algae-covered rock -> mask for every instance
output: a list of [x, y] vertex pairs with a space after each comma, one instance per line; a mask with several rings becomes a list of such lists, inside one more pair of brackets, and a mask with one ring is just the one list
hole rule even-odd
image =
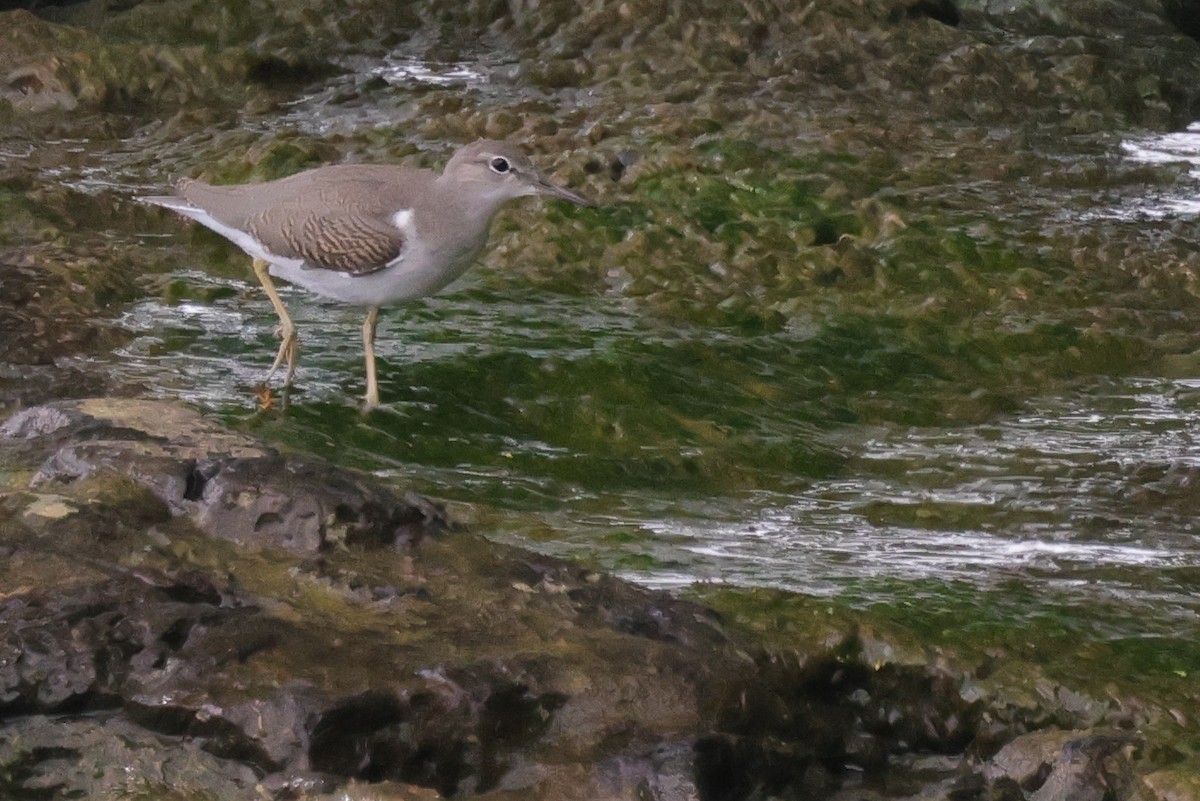
[[1136, 801], [1192, 801], [1200, 797], [1200, 769], [1193, 760], [1172, 766], [1168, 768], [1150, 773], [1141, 777], [1141, 786], [1137, 788], [1133, 796]]
[[[387, 783], [379, 792], [426, 798], [413, 785], [448, 796], [542, 799], [752, 797], [756, 786], [773, 795], [826, 798], [857, 773], [899, 781], [921, 759], [945, 754], [934, 773], [945, 781], [971, 764], [958, 756], [980, 737], [996, 737], [992, 721], [1004, 711], [968, 694], [952, 668], [852, 623], [830, 619], [817, 603], [779, 594], [728, 607], [738, 618], [729, 626], [709, 607], [647, 590], [551, 558], [491, 543], [474, 534], [427, 526], [422, 538], [391, 528], [377, 536], [301, 542], [254, 536], [262, 521], [232, 514], [216, 523], [196, 512], [195, 487], [170, 467], [233, 458], [255, 461], [255, 475], [239, 475], [243, 494], [304, 479], [315, 467], [166, 403], [93, 400], [31, 408], [0, 427], [0, 520], [5, 558], [0, 568], [0, 730], [10, 743], [0, 750], [5, 787], [18, 794], [52, 786], [107, 799], [172, 780], [181, 791], [203, 786], [312, 799], [349, 781]], [[410, 507], [367, 479], [326, 466], [303, 493], [342, 516], [375, 503], [388, 521]], [[1049, 775], [1064, 786], [1089, 781], [1073, 755], [1090, 753], [1108, 776], [1125, 739], [1085, 733], [1065, 744]], [[144, 774], [153, 754], [187, 763], [158, 777]], [[130, 771], [96, 770], [117, 748]], [[67, 752], [42, 749], [59, 725]], [[58, 770], [67, 753], [81, 769]], [[1003, 766], [992, 783], [1017, 774]], [[286, 526], [303, 531], [304, 519], [290, 518]], [[750, 611], [765, 600], [772, 614]]]
[[[786, 754], [795, 764], [772, 779], [779, 788], [797, 780], [812, 761], [847, 759], [853, 716], [829, 714], [866, 676], [846, 682], [822, 655], [797, 675], [750, 656], [710, 610], [551, 559], [495, 545], [463, 532], [416, 538], [388, 522], [378, 537], [353, 537], [355, 512], [373, 504], [386, 522], [408, 514], [408, 506], [371, 483], [328, 467], [298, 494], [346, 521], [347, 537], [316, 540], [263, 538], [263, 513], [279, 515], [271, 525], [302, 532], [308, 523], [283, 511], [209, 518], [199, 511], [204, 491], [187, 473], [204, 461], [253, 460], [257, 469], [240, 475], [236, 499], [227, 492], [211, 502], [253, 510], [267, 488], [304, 479], [314, 469], [243, 436], [229, 434], [178, 407], [149, 402], [92, 400], [30, 409], [7, 420], [0, 435], [0, 460], [8, 475], [36, 473], [6, 493], [1, 521], [7, 555], [0, 582], [12, 589], [0, 604], [0, 627], [8, 656], [0, 661], [0, 713], [10, 716], [105, 710], [118, 727], [134, 724], [164, 737], [168, 749], [185, 737], [231, 765], [219, 781], [240, 781], [247, 766], [279, 787], [299, 787], [312, 775], [420, 784], [448, 795], [500, 790], [540, 797], [586, 798], [614, 780], [622, 798], [641, 788], [741, 782]], [[44, 753], [12, 757], [32, 767], [21, 776], [40, 777], [53, 768]], [[85, 761], [99, 758], [106, 739], [79, 738]], [[129, 791], [101, 773], [91, 791]], [[816, 725], [822, 732], [819, 743], [808, 740]], [[564, 796], [566, 774], [576, 789]], [[806, 686], [822, 688], [805, 701]], [[59, 512], [46, 514], [51, 495]]]
[[6, 66], [0, 76], [0, 97], [18, 111], [29, 113], [84, 110], [115, 110], [205, 102], [239, 97], [239, 85], [245, 73], [244, 65], [234, 60], [213, 59], [196, 48], [189, 50], [149, 44], [137, 45], [109, 41], [78, 28], [46, 22], [25, 11], [0, 12], [0, 62]]
[[[1140, 370], [1164, 357], [1184, 375], [1200, 345], [1185, 321], [1197, 311], [1197, 261], [1188, 231], [1160, 226], [1153, 237], [1079, 220], [1102, 192], [1187, 184], [1186, 165], [1133, 170], [1114, 165], [1115, 131], [1188, 122], [1200, 97], [1200, 53], [1186, 2], [986, 2], [680, 3], [651, 0], [432, 3], [165, 1], [4, 13], [0, 52], [0, 120], [9, 161], [0, 180], [0, 407], [10, 410], [55, 398], [141, 392], [82, 356], [107, 355], [130, 335], [108, 322], [141, 297], [193, 298], [188, 269], [244, 270], [244, 255], [200, 232], [190, 238], [127, 200], [190, 173], [223, 183], [274, 178], [325, 162], [412, 159], [432, 167], [453, 142], [494, 135], [525, 141], [549, 170], [603, 199], [601, 210], [512, 210], [497, 225], [484, 286], [516, 280], [539, 291], [604, 295], [658, 324], [697, 332], [655, 362], [641, 347], [586, 363], [501, 354], [488, 366], [506, 382], [479, 388], [478, 371], [438, 364], [440, 387], [476, 387], [503, 411], [507, 435], [605, 456], [558, 468], [582, 486], [756, 489], [844, 469], [847, 460], [802, 427], [794, 438], [758, 433], [759, 413], [819, 418], [813, 428], [863, 421], [924, 425], [988, 419], [1064, 377]], [[932, 654], [934, 612], [922, 606], [840, 617], [812, 599], [771, 600], [769, 616], [692, 604], [446, 527], [438, 505], [214, 426], [173, 406], [97, 399], [24, 411], [2, 429], [0, 615], [9, 654], [0, 681], [0, 791], [101, 797], [201, 792], [288, 796], [711, 799], [867, 797], [1020, 798], [1014, 792], [1128, 794], [1130, 759], [1151, 797], [1187, 797], [1187, 769], [1168, 767], [1189, 703], [1168, 709], [1101, 686], [1070, 685], [1004, 642], [979, 657], [964, 642]], [[1012, 738], [1049, 725], [1080, 728], [1075, 746], [1037, 757], [1034, 772], [979, 768]], [[1188, 470], [1146, 473], [1140, 504], [1195, 505]], [[1122, 736], [1092, 725], [1148, 731], [1148, 757]], [[904, 612], [921, 636], [900, 637], [879, 622]], [[739, 426], [702, 405], [713, 386], [713, 403], [738, 403]], [[149, 775], [155, 752], [182, 768]], [[795, 373], [790, 383], [765, 381], [763, 371]]]
[[[164, 3], [141, 3], [102, 15], [66, 12], [57, 15], [135, 54], [150, 84], [134, 80], [123, 91], [135, 98], [161, 91], [169, 98], [189, 91], [168, 91], [154, 83], [183, 83], [183, 72], [233, 68], [240, 79], [278, 85], [310, 83], [336, 71], [339, 58], [350, 53], [384, 53], [428, 30], [447, 32], [441, 45], [426, 48], [435, 60], [452, 61], [474, 40], [500, 30], [504, 46], [519, 57], [527, 81], [550, 90], [589, 86], [629, 101], [684, 103], [689, 109], [712, 108], [731, 122], [746, 118], [748, 89], [756, 102], [800, 91], [809, 97], [852, 96], [896, 103], [936, 109], [941, 116], [998, 119], [1014, 116], [1059, 121], [1087, 109], [1097, 113], [1102, 124], [1151, 124], [1184, 121], [1195, 101], [1195, 43], [1176, 21], [1185, 15], [1150, 2], [969, 3], [939, 11], [931, 4], [902, 4], [889, 0], [793, 7], [761, 2], [684, 9], [664, 0], [514, 3], [475, 2], [406, 4], [312, 0], [296, 4], [172, 0]], [[11, 80], [45, 88], [21, 102], [51, 105], [78, 93], [59, 78], [64, 65], [37, 61]], [[177, 71], [153, 62], [150, 52], [173, 53], [185, 70]]]
[[[45, 459], [33, 480], [34, 487], [49, 487], [107, 473], [127, 474], [148, 487], [175, 512], [188, 514], [202, 531], [246, 545], [273, 546], [305, 551], [364, 542], [387, 544], [420, 537], [425, 530], [442, 522], [429, 504], [411, 504], [327, 466], [285, 460], [278, 453], [249, 438], [228, 434], [190, 411], [149, 402], [88, 400], [54, 407], [35, 407], [12, 416], [0, 430], [14, 443], [22, 443]], [[112, 436], [91, 435], [79, 442], [79, 433], [108, 427]]]

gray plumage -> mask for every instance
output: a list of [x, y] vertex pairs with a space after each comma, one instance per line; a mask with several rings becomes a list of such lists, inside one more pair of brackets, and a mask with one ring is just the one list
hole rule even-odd
[[230, 240], [254, 258], [255, 271], [279, 316], [283, 340], [271, 372], [287, 361], [289, 384], [298, 358], [295, 329], [269, 277], [278, 277], [323, 296], [370, 309], [363, 331], [367, 362], [367, 405], [378, 403], [373, 354], [374, 329], [379, 306], [433, 294], [460, 276], [473, 262], [485, 244], [491, 220], [502, 205], [515, 198], [532, 195], [564, 199], [580, 205], [593, 205], [587, 198], [543, 179], [520, 150], [504, 142], [482, 140], [458, 149], [442, 173], [388, 165], [338, 165], [322, 167], [270, 182], [230, 186], [214, 186], [186, 178], [176, 185], [176, 195], [140, 198], [145, 202], [166, 207], [195, 220]]
[[386, 165], [336, 165], [311, 170], [271, 182], [230, 187], [214, 186], [185, 178], [176, 185], [176, 193], [191, 205], [204, 209], [218, 221], [231, 228], [246, 232], [269, 252], [288, 259], [302, 259], [311, 267], [358, 275], [378, 271], [401, 255], [405, 238], [391, 220], [398, 210], [412, 207], [431, 194], [429, 186], [436, 174]]

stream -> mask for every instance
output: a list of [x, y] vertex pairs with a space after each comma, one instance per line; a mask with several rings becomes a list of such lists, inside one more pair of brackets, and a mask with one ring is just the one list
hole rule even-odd
[[[804, 330], [751, 337], [647, 320], [615, 294], [529, 296], [516, 280], [484, 287], [472, 276], [444, 295], [384, 313], [378, 338], [385, 409], [362, 417], [351, 401], [362, 391], [358, 312], [284, 290], [303, 336], [298, 390], [285, 412], [257, 415], [249, 389], [261, 380], [274, 352], [270, 309], [247, 278], [225, 278], [203, 273], [196, 264], [174, 274], [198, 300], [138, 302], [118, 323], [136, 335], [110, 366], [157, 397], [176, 397], [280, 440], [377, 473], [394, 482], [449, 501], [493, 536], [596, 564], [648, 586], [681, 587], [696, 581], [774, 587], [872, 605], [911, 591], [954, 585], [969, 587], [994, 606], [1014, 583], [1028, 591], [1004, 613], [1015, 626], [1037, 606], [1074, 608], [1080, 624], [1099, 636], [1188, 636], [1197, 632], [1200, 606], [1194, 583], [1200, 560], [1195, 515], [1200, 506], [1200, 380], [1142, 376], [1075, 380], [1063, 393], [1032, 398], [1019, 409], [979, 424], [908, 425], [895, 421], [840, 421], [809, 388], [813, 378], [802, 356]], [[1200, 164], [1200, 128], [1181, 134], [1124, 143], [1128, 160], [1187, 159]], [[1195, 201], [1180, 195], [1158, 197], [1106, 212], [1123, 220], [1188, 213]], [[750, 379], [726, 383], [703, 374], [707, 363], [737, 364]], [[670, 425], [693, 435], [628, 442], [638, 429]]]
[[[355, 406], [362, 389], [361, 314], [285, 287], [282, 294], [301, 332], [301, 368], [289, 403], [260, 414], [253, 392], [275, 353], [273, 314], [250, 274], [208, 269], [203, 250], [183, 246], [167, 224], [136, 236], [143, 247], [164, 248], [164, 275], [143, 277], [147, 294], [114, 321], [130, 340], [98, 365], [149, 396], [178, 399], [267, 438], [376, 473], [395, 484], [449, 501], [456, 514], [491, 536], [584, 561], [649, 586], [680, 589], [696, 582], [787, 589], [865, 607], [953, 595], [968, 610], [1018, 629], [1029, 617], [1047, 613], [1095, 638], [1194, 638], [1200, 631], [1200, 544], [1194, 519], [1200, 508], [1200, 376], [1082, 375], [1054, 382], [1052, 392], [1021, 399], [1015, 408], [974, 422], [945, 418], [928, 399], [942, 377], [844, 383], [831, 366], [859, 358], [855, 332], [838, 339], [798, 318], [777, 329], [748, 331], [649, 315], [615, 283], [605, 291], [531, 291], [521, 279], [478, 269], [442, 295], [383, 312], [378, 340], [384, 408], [364, 417]], [[1195, 215], [1200, 166], [1200, 124], [1182, 133], [1126, 138], [1113, 152], [1090, 140], [1080, 150], [1080, 165], [1107, 158], [1131, 166], [1191, 163], [1190, 179], [1140, 195], [1128, 186], [1094, 197], [1085, 185], [1039, 186], [1031, 199], [1023, 182], [964, 182], [944, 205], [966, 225], [993, 208], [1000, 219], [1036, 238], [1036, 224], [1060, 228], [1138, 224]], [[285, 106], [277, 117], [246, 119], [246, 131], [303, 128], [313, 135], [344, 135], [396, 120], [404, 107], [343, 102], [333, 114], [315, 113], [350, 87], [371, 79], [487, 93], [514, 77], [504, 61], [429, 65], [402, 55], [359, 70]], [[158, 191], [144, 151], [155, 143], [151, 128], [117, 142], [51, 141], [45, 176], [83, 193]], [[14, 160], [39, 157], [16, 142], [5, 152]]]

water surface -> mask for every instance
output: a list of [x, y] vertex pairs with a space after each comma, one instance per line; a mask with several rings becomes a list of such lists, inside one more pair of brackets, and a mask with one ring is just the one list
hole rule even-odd
[[[864, 604], [885, 600], [899, 581], [964, 582], [988, 591], [1016, 581], [1049, 602], [1121, 608], [1119, 632], [1194, 632], [1200, 607], [1190, 568], [1200, 567], [1195, 519], [1200, 499], [1200, 380], [1138, 377], [1088, 379], [982, 424], [908, 425], [896, 421], [838, 422], [849, 406], [831, 408], [802, 358], [803, 334], [755, 337], [650, 324], [616, 299], [496, 294], [469, 288], [386, 313], [379, 335], [385, 409], [363, 416], [354, 404], [363, 387], [357, 312], [310, 300], [299, 291], [284, 293], [304, 336], [299, 388], [286, 411], [256, 415], [251, 394], [274, 354], [269, 306], [250, 291], [203, 303], [146, 301], [130, 311], [122, 324], [139, 333], [114, 365], [161, 397], [180, 397], [278, 439], [375, 472], [397, 484], [457, 502], [456, 511], [505, 539], [600, 565], [651, 586], [678, 587], [699, 580], [859, 598]], [[708, 362], [722, 379], [734, 364], [738, 380], [713, 380], [703, 373]], [[188, 274], [189, 282], [224, 284], [201, 274]]]
[[[1096, 369], [1042, 380], [1042, 390], [976, 415], [947, 414], [948, 371], [894, 343], [895, 319], [875, 310], [851, 311], [831, 322], [796, 314], [780, 326], [747, 327], [657, 314], [624, 291], [624, 282], [560, 292], [480, 269], [444, 295], [383, 312], [378, 347], [384, 408], [362, 416], [361, 314], [286, 288], [283, 295], [302, 334], [301, 369], [287, 407], [259, 413], [254, 393], [276, 351], [273, 314], [249, 274], [211, 266], [203, 248], [185, 246], [185, 235], [146, 229], [139, 242], [166, 251], [163, 270], [116, 323], [132, 336], [106, 366], [153, 397], [178, 398], [275, 441], [300, 447], [451, 502], [455, 512], [493, 536], [603, 566], [645, 585], [676, 588], [698, 581], [782, 588], [867, 606], [963, 594], [1011, 624], [1065, 608], [1093, 637], [1196, 637], [1200, 494], [1200, 377]], [[1012, 131], [954, 131], [931, 143], [928, 163], [959, 176], [952, 182], [896, 183], [911, 222], [927, 207], [960, 224], [965, 234], [1038, 243], [1041, 236], [1115, 230], [1132, 239], [1200, 211], [1200, 127], [1175, 134], [1046, 142], [1031, 163], [1054, 166], [1045, 173], [977, 175], [962, 146], [1004, 148]], [[277, 114], [241, 120], [249, 137], [296, 131], [318, 136], [350, 136], [401, 123], [410, 112], [401, 94], [372, 92], [370, 86], [469, 93], [479, 103], [499, 103], [518, 90], [525, 99], [588, 102], [572, 93], [515, 88], [516, 68], [499, 55], [432, 63], [402, 49], [385, 58], [347, 63], [351, 71], [283, 105]], [[166, 148], [161, 130], [150, 125], [114, 142], [62, 141], [6, 149], [16, 159], [45, 160], [45, 177], [87, 193], [161, 191], [161, 172], [187, 168], [179, 154], [208, 143], [203, 130]], [[1144, 188], [1136, 178], [1101, 187], [1085, 176], [1181, 162], [1192, 171], [1169, 188]], [[1168, 302], [1156, 323], [1185, 333], [1195, 327]], [[1104, 306], [1109, 300], [1084, 293], [1069, 302]], [[722, 265], [679, 264], [679, 271], [723, 269]], [[168, 161], [153, 161], [156, 147], [169, 150]]]

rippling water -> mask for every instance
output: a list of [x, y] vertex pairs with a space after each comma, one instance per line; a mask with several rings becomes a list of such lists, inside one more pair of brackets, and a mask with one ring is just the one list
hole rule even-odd
[[1126, 157], [1132, 161], [1149, 164], [1187, 163], [1191, 165], [1190, 174], [1195, 181], [1192, 185], [1184, 184], [1172, 192], [1148, 194], [1136, 202], [1117, 210], [1121, 215], [1154, 219], [1180, 216], [1187, 217], [1200, 214], [1200, 121], [1189, 126], [1185, 131], [1142, 137], [1122, 142], [1122, 149]]
[[[121, 323], [139, 334], [118, 357], [118, 369], [162, 397], [180, 397], [280, 439], [374, 471], [391, 481], [458, 502], [460, 511], [500, 537], [597, 563], [650, 586], [678, 586], [701, 580], [882, 600], [902, 581], [962, 582], [986, 591], [1015, 581], [1053, 603], [1113, 604], [1130, 625], [1143, 632], [1150, 612], [1156, 629], [1195, 625], [1200, 603], [1182, 568], [1200, 567], [1196, 522], [1200, 496], [1200, 381], [1147, 378], [1087, 381], [1065, 394], [1034, 399], [1019, 412], [985, 424], [923, 427], [890, 423], [838, 425], [800, 408], [794, 416], [733, 384], [699, 398], [670, 375], [704, 369], [680, 357], [703, 345], [713, 359], [741, 359], [746, 370], [756, 369], [738, 338], [648, 324], [612, 298], [506, 295], [471, 287], [385, 314], [381, 332], [382, 391], [389, 408], [363, 417], [353, 405], [363, 386], [357, 312], [285, 292], [304, 337], [299, 387], [288, 412], [255, 417], [250, 389], [261, 380], [274, 352], [271, 312], [249, 284], [192, 273], [183, 276], [198, 287], [238, 290], [207, 302], [149, 300], [132, 309]], [[619, 435], [606, 431], [591, 439], [555, 434], [596, 386], [643, 367], [664, 377], [657, 410], [623, 411], [620, 390], [593, 411], [600, 427], [661, 423], [693, 412], [731, 430], [711, 440], [665, 436], [621, 449]], [[787, 393], [803, 367], [789, 368], [787, 352], [796, 342], [767, 336], [760, 375], [750, 375], [768, 397]], [[782, 442], [828, 457], [801, 461], [759, 456]], [[729, 449], [735, 428], [747, 442]], [[689, 377], [698, 390], [704, 375]]]
[[[1087, 608], [1098, 629], [1113, 636], [1194, 635], [1200, 612], [1196, 583], [1200, 546], [1195, 520], [1200, 510], [1200, 381], [1160, 377], [1086, 378], [977, 426], [939, 418], [922, 385], [873, 386], [869, 375], [850, 388], [829, 388], [855, 343], [840, 352], [801, 326], [759, 336], [649, 319], [617, 292], [597, 296], [530, 293], [517, 279], [480, 281], [476, 273], [448, 294], [383, 312], [378, 347], [385, 409], [363, 417], [354, 403], [363, 390], [359, 313], [286, 288], [283, 294], [302, 335], [301, 371], [288, 409], [260, 416], [252, 392], [275, 354], [274, 317], [251, 277], [213, 276], [197, 252], [169, 277], [183, 288], [181, 301], [148, 296], [117, 323], [134, 336], [113, 358], [112, 369], [157, 397], [179, 398], [281, 443], [294, 444], [451, 502], [483, 532], [604, 566], [647, 585], [675, 587], [699, 581], [785, 588], [869, 604], [962, 585], [1010, 608], [1013, 621], [1049, 608]], [[1191, 163], [1194, 181], [1104, 205], [1078, 186], [1027, 198], [1029, 184], [998, 179], [966, 181], [956, 196], [966, 215], [1008, 201], [1007, 219], [1082, 226], [1200, 214], [1200, 123], [1184, 132], [1128, 140], [1119, 150], [1130, 163]], [[403, 120], [402, 98], [340, 102], [335, 115], [317, 113], [336, 95], [366, 80], [504, 93], [513, 67], [500, 61], [429, 63], [398, 52], [384, 61], [352, 65], [353, 74], [291, 104], [272, 125], [325, 135]], [[111, 190], [111, 175], [104, 165], [58, 176], [84, 191]], [[862, 413], [861, 398], [888, 394], [884, 412]], [[942, 187], [913, 189], [918, 203]]]

